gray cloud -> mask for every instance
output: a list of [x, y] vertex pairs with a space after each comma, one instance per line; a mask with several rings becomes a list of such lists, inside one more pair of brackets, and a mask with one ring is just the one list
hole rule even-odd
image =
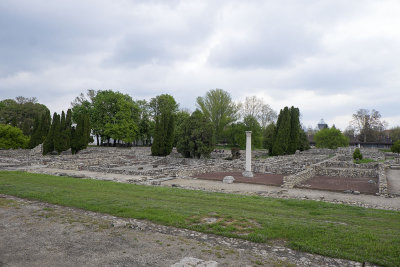
[[330, 124], [345, 126], [348, 122], [346, 118], [360, 108], [379, 109], [384, 117], [398, 118], [400, 97], [398, 93], [400, 70], [397, 59], [400, 52], [400, 34], [398, 30], [400, 6], [399, 2], [327, 0], [277, 1], [149, 1], [96, 1], [5, 0], [0, 2], [0, 93], [2, 98], [13, 98], [18, 95], [35, 96], [54, 111], [66, 110], [74, 97], [89, 88], [118, 90], [131, 95], [136, 99], [150, 98], [162, 93], [171, 93], [183, 107], [194, 109], [196, 97], [213, 88], [222, 88], [230, 92], [233, 98], [238, 101], [250, 95], [259, 95], [277, 110], [286, 105], [300, 106], [304, 122], [317, 123], [322, 117]]

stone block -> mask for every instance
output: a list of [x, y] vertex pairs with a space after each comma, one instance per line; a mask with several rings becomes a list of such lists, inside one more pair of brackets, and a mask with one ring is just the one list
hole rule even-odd
[[223, 179], [223, 183], [225, 183], [232, 184], [234, 181], [235, 180], [233, 176], [225, 176]]

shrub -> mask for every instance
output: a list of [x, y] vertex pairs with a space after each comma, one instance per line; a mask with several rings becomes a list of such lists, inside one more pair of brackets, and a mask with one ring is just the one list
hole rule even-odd
[[319, 131], [314, 135], [314, 139], [316, 143], [316, 147], [320, 148], [324, 148], [335, 149], [339, 147], [345, 147], [349, 145], [349, 138], [343, 135], [339, 129], [333, 128], [326, 128]]
[[391, 150], [393, 153], [400, 153], [400, 140], [397, 141], [392, 145]]
[[363, 158], [363, 157], [359, 148], [356, 148], [353, 154], [353, 159], [356, 160], [362, 160]]
[[23, 131], [18, 128], [10, 125], [0, 124], [0, 149], [9, 149], [26, 148], [30, 139], [27, 136], [23, 135]]

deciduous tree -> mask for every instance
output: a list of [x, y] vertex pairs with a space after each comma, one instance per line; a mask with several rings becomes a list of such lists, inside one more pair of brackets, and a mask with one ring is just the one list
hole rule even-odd
[[356, 132], [359, 136], [359, 140], [365, 142], [372, 142], [379, 141], [379, 136], [383, 131], [386, 127], [387, 123], [381, 120], [381, 114], [377, 111], [373, 109], [371, 111], [367, 109], [360, 109], [353, 115], [353, 119], [350, 123], [354, 128]]
[[0, 101], [0, 123], [4, 124], [8, 124], [21, 129], [26, 136], [31, 136], [33, 132], [33, 128], [35, 119], [39, 117], [39, 118], [49, 110], [46, 106], [38, 103], [36, 98], [17, 97], [16, 100], [8, 99]]
[[213, 125], [214, 130], [217, 142], [220, 142], [223, 134], [224, 127], [234, 122], [238, 119], [239, 112], [239, 107], [233, 102], [229, 93], [221, 89], [215, 89], [207, 92], [204, 97], [198, 97], [196, 101], [199, 109], [200, 109], [207, 119], [209, 119]]
[[320, 148], [324, 148], [335, 149], [339, 147], [347, 147], [349, 144], [349, 138], [343, 135], [339, 129], [333, 128], [326, 128], [319, 131], [314, 135], [314, 139], [316, 143], [316, 147]]

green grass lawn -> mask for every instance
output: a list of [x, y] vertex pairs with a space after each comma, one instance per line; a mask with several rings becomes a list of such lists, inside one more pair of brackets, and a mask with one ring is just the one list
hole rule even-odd
[[365, 164], [373, 162], [376, 162], [376, 160], [368, 158], [364, 158], [360, 160], [354, 160], [352, 161], [356, 164]]
[[[245, 239], [257, 242], [284, 242], [291, 248], [332, 257], [344, 258], [361, 262], [365, 261], [386, 266], [400, 266], [400, 212], [370, 209], [305, 200], [290, 200], [197, 191], [160, 187], [143, 186], [102, 181], [17, 172], [0, 171], [0, 193], [93, 211], [111, 214], [116, 216], [150, 220], [156, 223], [225, 236]], [[204, 220], [209, 217], [217, 218], [217, 222], [209, 224]]]

